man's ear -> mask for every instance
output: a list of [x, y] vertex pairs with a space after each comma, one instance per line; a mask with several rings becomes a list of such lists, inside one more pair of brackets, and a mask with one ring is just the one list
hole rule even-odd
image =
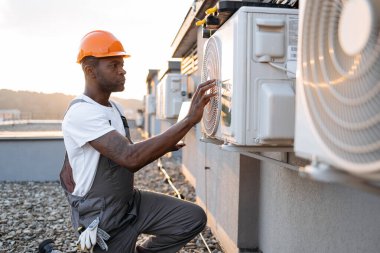
[[90, 65], [85, 65], [84, 64], [83, 69], [85, 76], [89, 77], [93, 79], [95, 79], [96, 75], [95, 74], [95, 67]]

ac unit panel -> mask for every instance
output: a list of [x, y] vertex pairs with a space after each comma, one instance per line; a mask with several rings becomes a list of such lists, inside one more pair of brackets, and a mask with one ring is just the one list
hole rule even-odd
[[[298, 79], [297, 82], [296, 107], [296, 115], [295, 134], [294, 147], [295, 151], [298, 156], [312, 160], [313, 156], [318, 157], [325, 157], [325, 161], [330, 164], [334, 164], [333, 159], [327, 151], [326, 146], [323, 152], [322, 146], [323, 148], [324, 145], [320, 138], [313, 138], [313, 136], [317, 136], [317, 132], [315, 130], [312, 125], [312, 120], [310, 119], [310, 115], [307, 111], [305, 97], [297, 94], [303, 92], [302, 80]], [[321, 148], [315, 148], [320, 146]]]
[[164, 76], [161, 80], [159, 84], [160, 91], [161, 97], [160, 96], [161, 102], [161, 112], [160, 119], [166, 119], [177, 118], [179, 114], [182, 102], [185, 98], [182, 93], [184, 82], [185, 76], [178, 73], [169, 73]]
[[[319, 136], [318, 132], [316, 129], [307, 107], [307, 103], [305, 97], [300, 94], [304, 92], [302, 79], [297, 81], [296, 110], [296, 116], [295, 133], [294, 148], [297, 156], [308, 159], [332, 165], [332, 166], [353, 172], [359, 168], [363, 171], [368, 171], [369, 174], [373, 169], [373, 164], [366, 166], [363, 164], [349, 162], [333, 153], [329, 147]], [[380, 164], [376, 167], [380, 169]]]
[[259, 137], [264, 143], [265, 141], [290, 139], [294, 138], [295, 107], [295, 94], [293, 88], [293, 84], [289, 81], [287, 85], [283, 83], [263, 83], [260, 88], [259, 97], [259, 102], [261, 106], [261, 109], [259, 113]]
[[[220, 115], [215, 133], [209, 136], [238, 145], [261, 145], [292, 144], [294, 135], [294, 96], [286, 97], [284, 89], [290, 93], [289, 87], [293, 87], [294, 79], [288, 77], [285, 71], [278, 70], [267, 63], [259, 62], [258, 52], [268, 54], [276, 64], [281, 64], [284, 68], [287, 60], [286, 48], [290, 45], [296, 48], [297, 44], [289, 44], [288, 34], [291, 32], [296, 34], [295, 27], [289, 32], [289, 20], [296, 21], [298, 16], [298, 10], [254, 7], [241, 7], [231, 18], [224, 23], [206, 43], [204, 57], [214, 56], [220, 62], [214, 65], [219, 66], [220, 70], [218, 74], [212, 74], [214, 71], [208, 59], [204, 59], [204, 63], [202, 71], [202, 80], [213, 79], [219, 80], [218, 86], [221, 94], [220, 99]], [[277, 96], [273, 103], [284, 103], [290, 106], [289, 111], [284, 114], [284, 107], [271, 104], [264, 106], [259, 103], [262, 80], [277, 84], [276, 88], [284, 84], [285, 89], [280, 88], [279, 93], [273, 92], [272, 96]], [[275, 115], [288, 115], [282, 118], [287, 122], [279, 124], [268, 126], [271, 122], [275, 122]], [[274, 115], [261, 119], [267, 122], [260, 125], [260, 115], [265, 111]], [[206, 50], [214, 50], [218, 52], [212, 54]], [[263, 129], [266, 123], [269, 129]], [[207, 123], [203, 121], [204, 130]], [[279, 41], [272, 41], [274, 37]], [[264, 25], [268, 26], [262, 31]], [[257, 23], [261, 25], [261, 31]], [[204, 119], [208, 116], [204, 113]], [[286, 129], [282, 129], [284, 124]], [[268, 48], [263, 45], [267, 44]]]
[[158, 83], [157, 85], [156, 94], [156, 118], [158, 119], [162, 119], [164, 118], [163, 107], [164, 109], [163, 98], [163, 87], [162, 83]]
[[[346, 24], [340, 16], [345, 14], [347, 4], [355, 3], [368, 5], [379, 19], [380, 5], [375, 1], [342, 1], [334, 0], [330, 2], [306, 0], [300, 2], [301, 17], [300, 22], [300, 32], [298, 50], [299, 59], [297, 65], [297, 82], [295, 139], [294, 148], [297, 156], [309, 159], [317, 163], [320, 162], [365, 178], [380, 179], [380, 123], [379, 119], [380, 89], [378, 66], [380, 62], [380, 42], [376, 39], [369, 39], [358, 54], [344, 49], [343, 41], [339, 38], [342, 27], [348, 32], [360, 29], [361, 23], [357, 22]], [[379, 23], [369, 29], [373, 38], [378, 38], [379, 34]], [[357, 14], [361, 17], [360, 8], [356, 9]], [[321, 34], [317, 31], [329, 31]], [[339, 20], [339, 24], [331, 21]]]
[[284, 57], [285, 51], [285, 18], [256, 18], [255, 35], [255, 52], [258, 57], [266, 55], [277, 58], [281, 58]]
[[156, 99], [154, 95], [155, 94], [147, 94], [145, 98], [145, 108], [146, 112], [148, 115], [155, 114], [156, 112]]

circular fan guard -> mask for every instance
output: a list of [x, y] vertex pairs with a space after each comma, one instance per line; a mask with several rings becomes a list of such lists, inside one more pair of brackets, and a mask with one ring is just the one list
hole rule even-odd
[[214, 136], [218, 128], [220, 117], [221, 100], [219, 83], [220, 77], [220, 64], [219, 51], [216, 39], [212, 36], [207, 42], [203, 60], [202, 69], [201, 81], [204, 82], [208, 80], [215, 79], [217, 83], [217, 85], [209, 91], [213, 93], [217, 93], [217, 95], [211, 98], [210, 102], [205, 106], [202, 121], [205, 133], [209, 136]]
[[380, 44], [379, 5], [372, 6], [374, 17], [371, 23], [370, 36], [361, 52], [351, 55], [345, 52], [339, 42], [338, 33], [340, 17], [344, 8], [344, 1], [338, 0], [324, 0], [316, 1], [310, 0], [305, 3], [301, 50], [302, 76], [303, 84], [308, 111], [318, 134], [322, 140], [334, 155], [338, 157], [351, 166], [343, 168], [354, 173], [369, 173], [380, 169]]

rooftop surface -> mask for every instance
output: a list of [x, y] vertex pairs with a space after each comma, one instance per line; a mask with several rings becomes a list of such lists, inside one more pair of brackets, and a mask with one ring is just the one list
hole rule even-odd
[[[16, 252], [31, 253], [37, 251], [39, 243], [47, 239], [52, 239], [55, 241], [56, 249], [66, 253], [71, 252], [77, 252], [75, 244], [76, 240], [70, 221], [70, 208], [58, 181], [40, 182], [24, 181], [26, 182], [10, 182], [0, 181], [0, 253]], [[170, 185], [165, 183], [164, 177], [157, 168], [157, 163], [153, 162], [135, 174], [135, 186], [140, 189], [160, 192], [165, 194], [174, 195], [174, 191], [171, 189]], [[165, 168], [172, 179], [174, 184], [186, 199], [193, 202], [195, 199], [195, 193], [194, 189], [180, 172], [180, 161], [172, 157], [165, 157], [163, 161]], [[58, 131], [59, 124], [47, 125], [49, 124], [29, 124], [23, 125], [7, 126], [4, 131], [4, 126], [0, 127], [0, 133], [8, 132], [13, 134], [21, 132], [26, 135], [31, 135], [37, 132], [47, 133], [53, 131]], [[208, 252], [199, 235], [182, 249], [179, 253], [197, 253]], [[212, 234], [208, 227], [203, 233], [208, 245], [213, 253], [222, 253], [223, 251], [216, 239]], [[136, 141], [142, 141], [141, 132], [132, 127], [131, 131], [132, 139]], [[139, 243], [147, 238], [149, 235], [142, 235], [139, 239]]]

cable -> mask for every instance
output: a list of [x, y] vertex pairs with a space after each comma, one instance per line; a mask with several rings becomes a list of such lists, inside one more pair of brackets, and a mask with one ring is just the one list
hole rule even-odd
[[171, 178], [167, 173], [165, 169], [163, 168], [162, 163], [160, 167], [159, 165], [160, 171], [164, 174], [165, 180], [165, 182], [169, 184], [175, 192], [177, 196], [177, 198], [182, 199], [183, 199], [183, 197], [177, 189], [172, 182]]
[[296, 75], [296, 73], [286, 68], [276, 64], [272, 62], [274, 60], [270, 57], [272, 56], [266, 55], [264, 55], [260, 57], [254, 62], [261, 63], [267, 63], [271, 66], [273, 67], [281, 70], [292, 74], [295, 75]]
[[[177, 198], [182, 199], [184, 199], [182, 195], [174, 185], [171, 178], [166, 171], [163, 166], [161, 160], [161, 158], [159, 158], [157, 162], [157, 165], [159, 169], [163, 174], [165, 178], [165, 182], [168, 183], [175, 192], [177, 196]], [[203, 233], [199, 233], [200, 236], [209, 253], [212, 253], [205, 240], [202, 234]]]
[[292, 74], [296, 75], [296, 73], [292, 71], [288, 70], [288, 69], [273, 63], [274, 62], [268, 62], [268, 64], [275, 68], [279, 69]]
[[209, 253], [212, 253], [207, 244], [207, 243], [204, 238], [202, 234], [203, 233], [199, 233], [199, 234], [201, 238]]

